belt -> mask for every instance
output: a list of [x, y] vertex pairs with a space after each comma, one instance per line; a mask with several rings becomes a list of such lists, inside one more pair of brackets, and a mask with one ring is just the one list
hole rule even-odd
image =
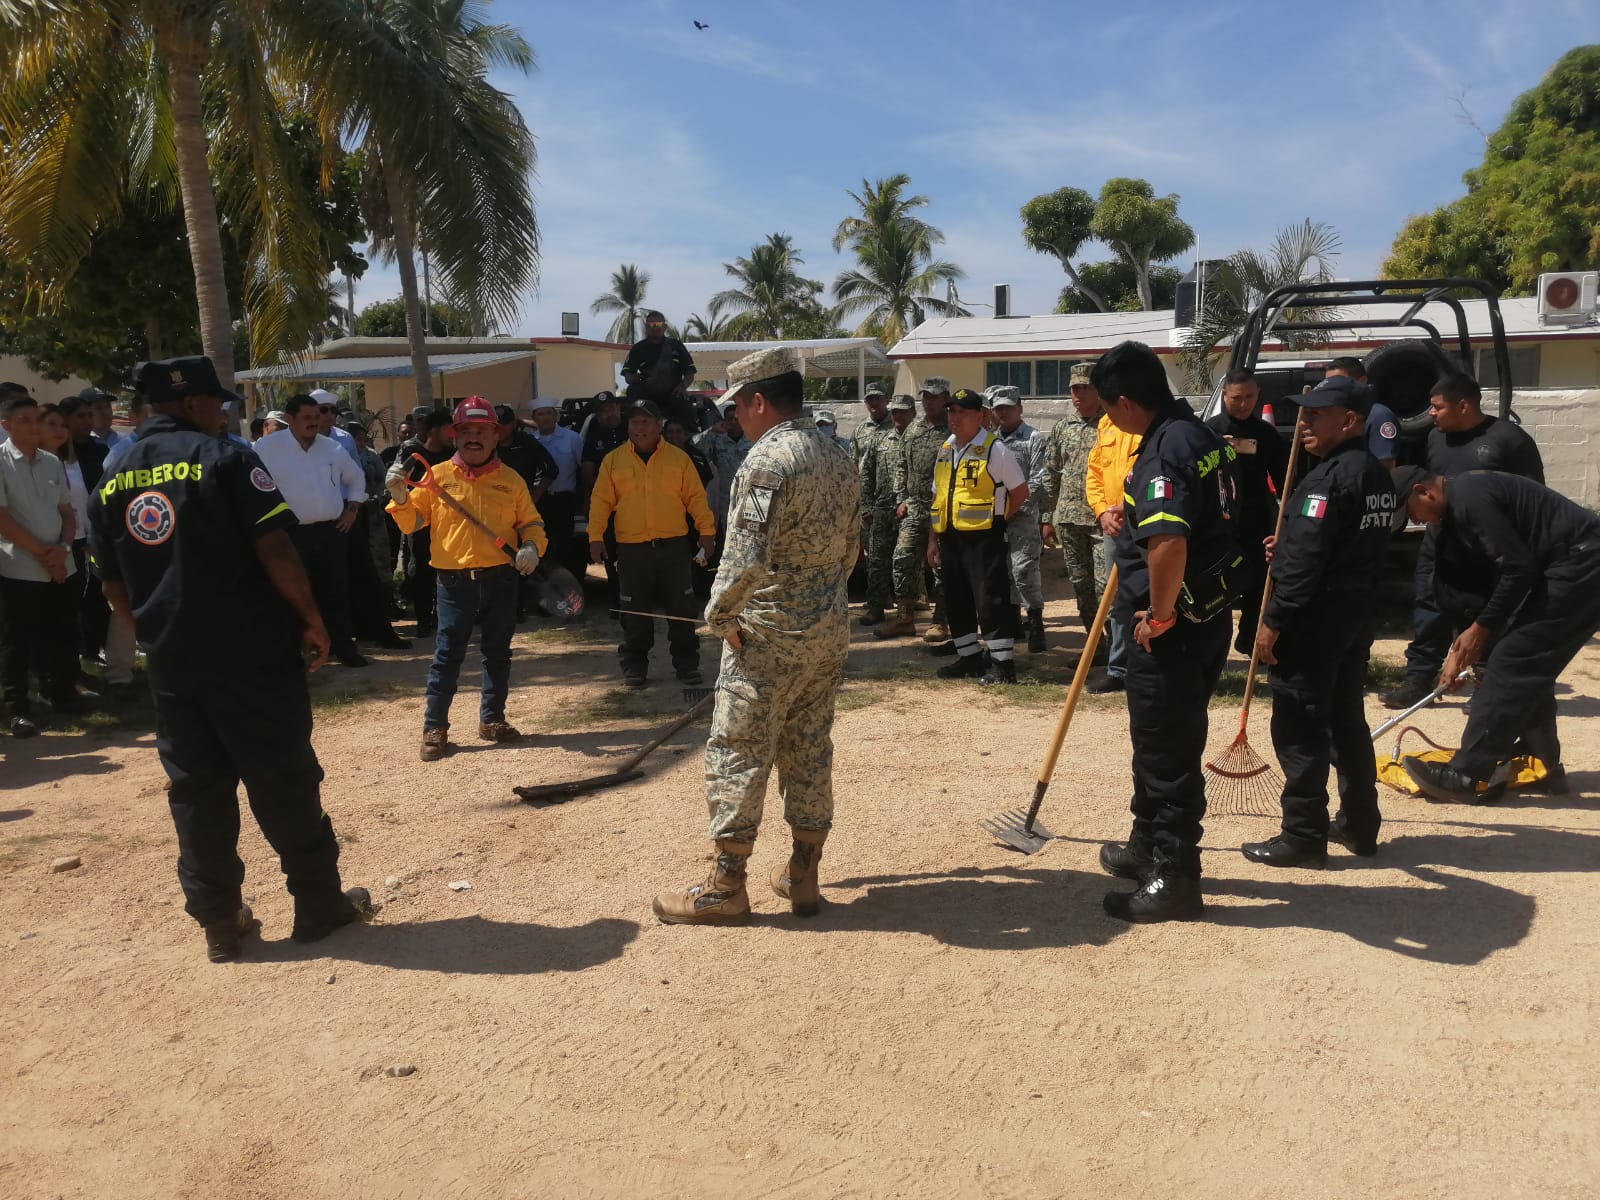
[[436, 578], [449, 582], [464, 582], [495, 578], [503, 574], [513, 573], [513, 567], [508, 563], [485, 567], [466, 569], [435, 569]]
[[[618, 541], [619, 547], [682, 548], [685, 538], [690, 535], [687, 529], [684, 533], [674, 537], [623, 542]], [[698, 530], [693, 536], [699, 537]]]

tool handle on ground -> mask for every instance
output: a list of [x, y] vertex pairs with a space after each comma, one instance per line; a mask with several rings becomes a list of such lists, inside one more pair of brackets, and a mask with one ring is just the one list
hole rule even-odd
[[436, 483], [433, 477], [431, 464], [421, 454], [413, 453], [410, 458], [423, 467], [423, 477], [415, 486], [424, 486], [436, 495], [450, 508], [475, 528], [491, 539], [503, 551], [513, 559], [517, 551], [497, 534], [485, 523], [469, 511], [457, 500]]
[[674, 616], [661, 613], [638, 610], [627, 610], [613, 607], [610, 612], [623, 615], [630, 615], [690, 623], [698, 625], [703, 623], [702, 618]]
[[[1412, 716], [1435, 701], [1445, 693], [1449, 685], [1443, 684], [1415, 704], [1386, 721], [1371, 733], [1374, 743], [1388, 731], [1401, 722]], [[1471, 670], [1460, 672], [1454, 682], [1458, 684], [1471, 677]]]
[[[1294, 479], [1301, 449], [1300, 437], [1302, 414], [1298, 409], [1292, 436], [1292, 442], [1285, 470], [1284, 486], [1279, 496], [1279, 507], [1273, 531], [1274, 549], [1280, 535], [1288, 504], [1293, 492]], [[1259, 665], [1259, 654], [1253, 645], [1247, 676], [1241, 711], [1239, 728], [1241, 735], [1246, 728]], [[1266, 574], [1258, 617], [1266, 612], [1273, 591], [1273, 581], [1269, 567]]]
[[669, 738], [690, 723], [694, 718], [715, 700], [715, 691], [704, 697], [624, 762], [619, 769], [619, 773], [626, 773], [638, 767], [640, 763]]
[[1118, 587], [1118, 569], [1112, 564], [1095, 617], [1088, 631], [1083, 650], [1055, 727], [1046, 757], [1041, 767], [1035, 791], [1024, 827], [1024, 832], [1031, 833], [1077, 705], [1083, 689]]

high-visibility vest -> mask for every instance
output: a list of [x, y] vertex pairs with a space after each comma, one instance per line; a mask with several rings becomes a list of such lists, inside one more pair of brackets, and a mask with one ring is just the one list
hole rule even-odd
[[989, 469], [989, 458], [998, 439], [991, 431], [982, 430], [966, 448], [957, 464], [953, 436], [941, 448], [935, 466], [935, 498], [931, 513], [934, 532], [941, 533], [953, 529], [959, 531], [978, 531], [990, 529], [994, 526], [996, 485]]

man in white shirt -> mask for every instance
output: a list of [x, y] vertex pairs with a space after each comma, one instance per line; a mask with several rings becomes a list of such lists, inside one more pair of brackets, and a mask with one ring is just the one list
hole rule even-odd
[[355, 459], [318, 431], [322, 419], [317, 400], [305, 395], [292, 397], [283, 408], [290, 428], [263, 437], [253, 446], [299, 523], [288, 531], [304, 563], [331, 639], [334, 656], [347, 667], [363, 667], [368, 663], [355, 646], [349, 595], [348, 550], [345, 539], [356, 520], [366, 494], [363, 472]]
[[66, 473], [60, 459], [40, 447], [39, 406], [30, 395], [12, 393], [0, 400], [0, 422], [9, 438], [0, 448], [0, 592], [4, 598], [4, 616], [0, 626], [0, 679], [10, 731], [14, 737], [27, 737], [39, 732], [29, 713], [29, 668], [39, 676], [40, 690], [56, 712], [76, 712], [82, 709], [76, 691], [78, 631], [72, 548], [76, 525]]
[[[941, 566], [949, 628], [958, 658], [936, 672], [941, 678], [979, 677], [983, 685], [1015, 683], [1014, 642], [1017, 631], [1017, 608], [1011, 594], [1006, 523], [1017, 516], [1030, 495], [1023, 469], [999, 436], [983, 428], [984, 395], [962, 388], [951, 396], [946, 414], [951, 433], [937, 453], [931, 499], [931, 524], [927, 554], [930, 564]], [[987, 649], [989, 662], [985, 669], [983, 650]]]
[[337, 396], [327, 390], [318, 388], [308, 394], [317, 403], [319, 418], [317, 432], [335, 442], [360, 466], [360, 452], [351, 434], [340, 426], [338, 410], [340, 402]]
[[587, 569], [586, 548], [575, 541], [575, 523], [578, 507], [583, 437], [574, 430], [559, 425], [557, 403], [552, 399], [541, 397], [534, 400], [531, 414], [535, 426], [534, 435], [557, 465], [557, 474], [538, 503], [540, 514], [544, 520], [551, 553], [557, 561], [581, 579]]

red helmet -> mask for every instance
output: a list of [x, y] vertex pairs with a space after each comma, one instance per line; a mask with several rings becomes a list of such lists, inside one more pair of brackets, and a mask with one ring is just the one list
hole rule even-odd
[[459, 402], [454, 411], [452, 420], [454, 426], [472, 423], [498, 424], [497, 416], [492, 405], [480, 396], [470, 396]]

